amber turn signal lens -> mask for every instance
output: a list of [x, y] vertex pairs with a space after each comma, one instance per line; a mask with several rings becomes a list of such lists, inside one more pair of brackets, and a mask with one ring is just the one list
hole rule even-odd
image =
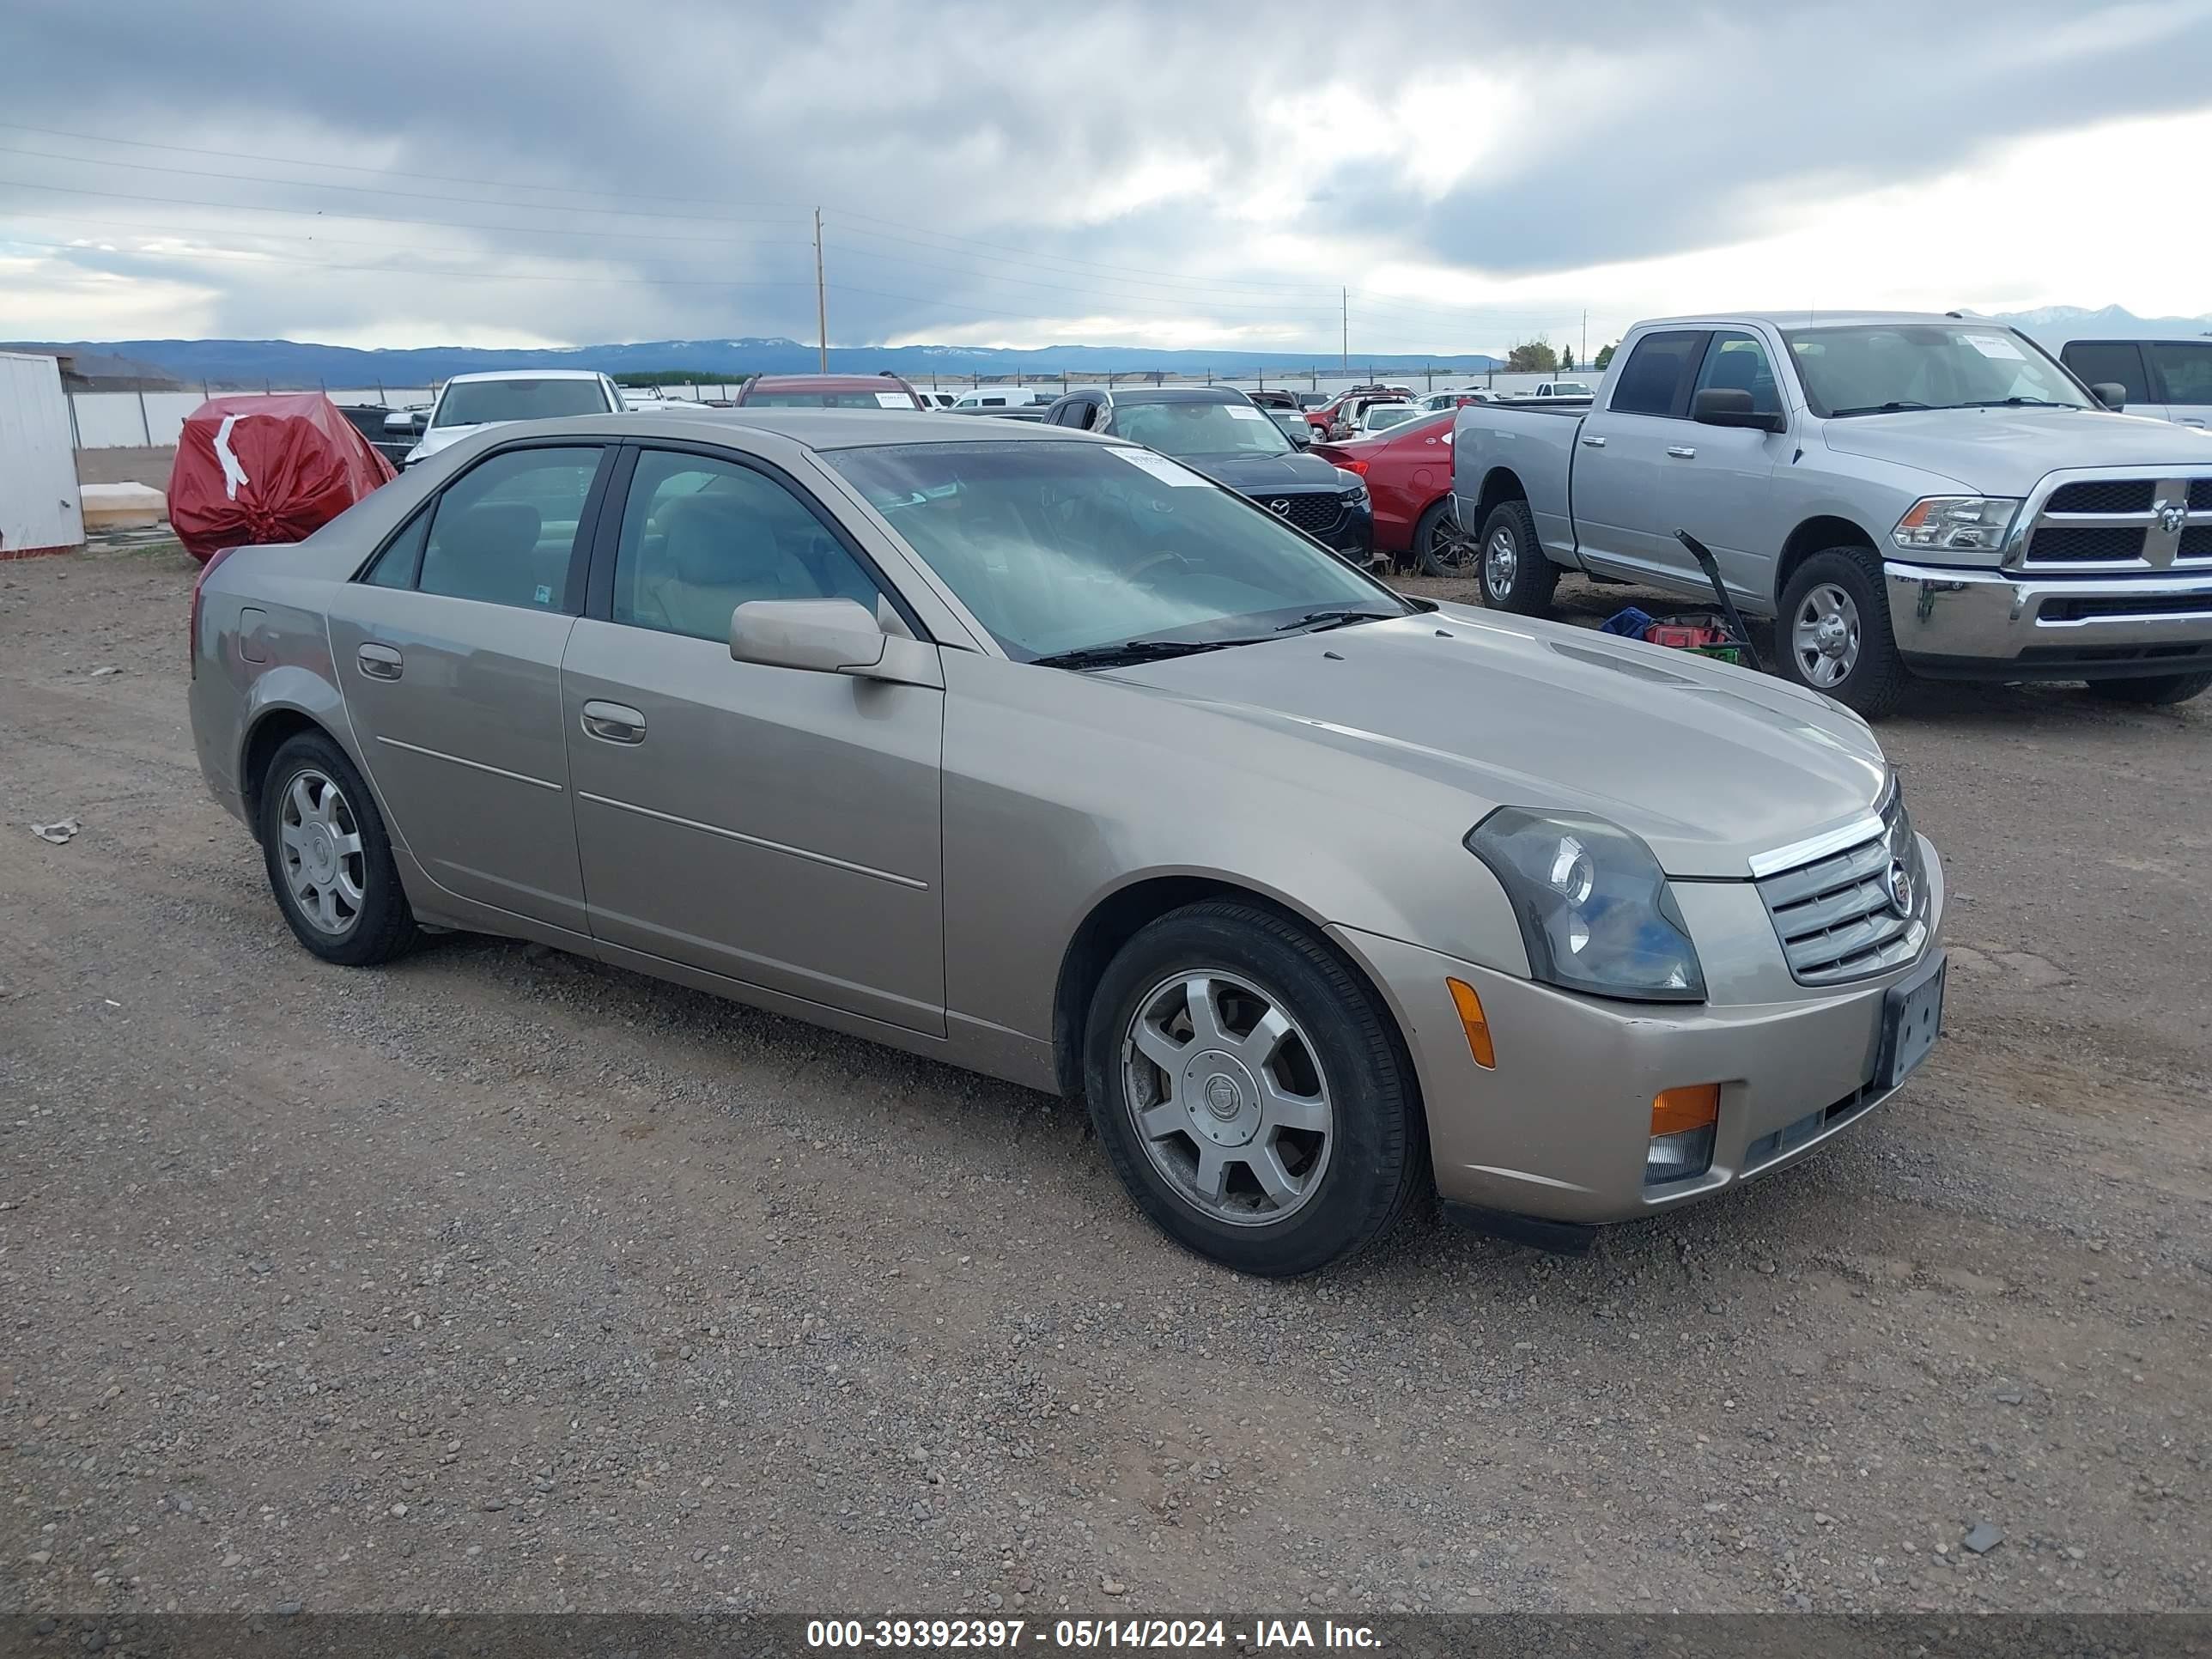
[[1491, 1033], [1479, 995], [1473, 987], [1455, 978], [1448, 978], [1446, 982], [1461, 1018], [1472, 1055], [1477, 1064], [1486, 1069], [1495, 1069], [1495, 1054]]
[[1657, 1094], [1652, 1102], [1650, 1133], [1654, 1138], [1688, 1132], [1712, 1126], [1717, 1122], [1720, 1089], [1717, 1083], [1672, 1088]]

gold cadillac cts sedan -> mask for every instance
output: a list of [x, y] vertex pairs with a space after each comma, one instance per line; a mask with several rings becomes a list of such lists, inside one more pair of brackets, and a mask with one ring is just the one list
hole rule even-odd
[[325, 962], [368, 967], [444, 928], [531, 939], [1085, 1102], [1117, 1171], [1145, 1212], [1188, 1249], [1244, 1271], [1295, 1274], [1360, 1249], [1430, 1190], [1460, 1219], [1558, 1248], [1782, 1167], [1868, 1114], [1926, 1057], [1941, 1027], [1944, 878], [1868, 726], [1820, 696], [1741, 670], [1579, 629], [1397, 596], [1255, 503], [1153, 452], [1069, 428], [888, 412], [742, 408], [715, 417], [586, 417], [491, 428], [414, 469], [302, 543], [222, 555], [204, 570], [191, 608], [192, 730], [209, 785], [259, 840], [274, 896], [298, 941]]

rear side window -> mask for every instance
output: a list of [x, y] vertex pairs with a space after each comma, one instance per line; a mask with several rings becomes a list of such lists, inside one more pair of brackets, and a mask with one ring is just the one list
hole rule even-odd
[[2151, 343], [2143, 348], [2163, 387], [2163, 402], [2182, 404], [2212, 404], [2212, 343]]
[[2142, 363], [2141, 349], [2134, 342], [2073, 342], [2063, 348], [2062, 361], [2086, 385], [2116, 383], [2124, 387], [2126, 401], [2131, 404], [2152, 401]]
[[425, 593], [546, 611], [562, 609], [584, 512], [603, 452], [597, 445], [513, 450], [492, 455], [447, 488], [430, 514], [416, 586]]
[[1616, 381], [1608, 405], [1612, 411], [1665, 416], [1675, 413], [1704, 335], [1700, 331], [1677, 331], [1647, 335], [1638, 343]]

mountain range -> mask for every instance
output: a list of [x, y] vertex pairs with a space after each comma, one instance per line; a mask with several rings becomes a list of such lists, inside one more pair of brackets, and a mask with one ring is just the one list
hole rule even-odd
[[[538, 350], [437, 346], [401, 349], [368, 349], [283, 340], [143, 340], [33, 343], [33, 349], [72, 352], [78, 372], [91, 380], [163, 376], [183, 386], [421, 386], [465, 372], [535, 367], [589, 368], [614, 374], [688, 369], [705, 379], [760, 373], [809, 373], [820, 367], [817, 348], [781, 337], [622, 343]], [[1334, 375], [1337, 364], [1326, 355], [1206, 349], [1170, 349], [1070, 344], [1022, 349], [923, 344], [896, 347], [832, 347], [828, 355], [831, 371], [868, 374], [886, 370], [910, 378], [1036, 377], [1158, 370], [1183, 376]], [[2193, 337], [2212, 333], [2212, 315], [2142, 319], [2116, 305], [2094, 309], [2056, 306], [1992, 315], [2054, 345], [2069, 337]], [[1429, 368], [1470, 375], [1504, 367], [1503, 359], [1482, 353], [1399, 354], [1357, 357], [1353, 370], [1401, 375]]]

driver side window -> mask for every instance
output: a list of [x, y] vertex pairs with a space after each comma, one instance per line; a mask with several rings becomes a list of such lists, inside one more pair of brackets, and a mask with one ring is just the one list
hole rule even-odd
[[706, 640], [727, 640], [732, 611], [741, 604], [761, 599], [849, 598], [875, 610], [879, 592], [873, 580], [808, 507], [779, 481], [751, 469], [708, 457], [650, 449], [640, 455], [630, 483], [615, 562], [611, 619], [617, 623]]
[[1773, 414], [1783, 412], [1778, 390], [1765, 349], [1759, 338], [1747, 333], [1717, 330], [1713, 334], [1692, 391], [1692, 401], [1697, 392], [1717, 388], [1749, 391], [1754, 413]]

